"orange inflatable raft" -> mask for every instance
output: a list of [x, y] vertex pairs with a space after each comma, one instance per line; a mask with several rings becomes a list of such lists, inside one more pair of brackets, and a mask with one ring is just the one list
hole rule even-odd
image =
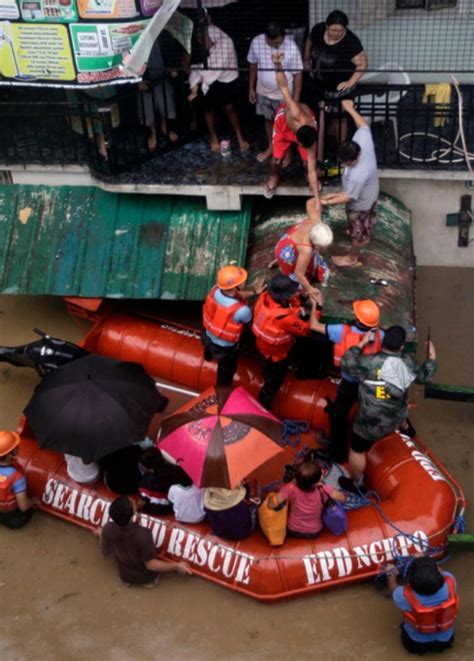
[[[442, 547], [465, 503], [461, 487], [419, 438], [411, 439], [395, 433], [375, 444], [368, 456], [365, 484], [380, 495], [380, 506], [368, 506], [348, 512], [348, 531], [338, 538], [325, 529], [314, 541], [288, 538], [282, 547], [271, 547], [258, 529], [242, 542], [229, 542], [213, 536], [208, 524], [186, 525], [176, 522], [172, 516], [155, 517], [139, 514], [139, 523], [151, 530], [160, 557], [173, 561], [187, 561], [196, 575], [265, 602], [272, 602], [375, 577], [385, 562], [423, 550], [426, 541], [435, 547]], [[214, 366], [203, 362], [198, 334], [168, 322], [159, 322], [123, 315], [112, 315], [97, 322], [82, 343], [86, 349], [118, 358], [141, 362], [153, 376], [199, 390], [214, 382]], [[20, 428], [22, 441], [19, 459], [26, 472], [32, 494], [41, 500], [41, 509], [90, 530], [107, 522], [109, 505], [115, 496], [104, 485], [80, 486], [67, 477], [63, 456], [57, 453], [40, 451], [24, 420]], [[309, 420], [314, 429], [321, 429], [325, 423], [325, 414], [317, 404], [319, 397], [334, 392], [335, 385], [329, 381], [295, 382], [290, 376], [276, 399], [274, 412], [281, 417]], [[280, 465], [267, 465], [252, 475], [252, 479], [268, 483], [271, 471], [278, 469], [272, 479], [280, 478], [282, 465], [289, 462], [297, 451], [314, 445], [315, 432], [303, 435], [297, 448], [288, 447], [279, 459]], [[243, 358], [239, 370], [239, 382], [255, 394], [259, 386], [258, 366]]]

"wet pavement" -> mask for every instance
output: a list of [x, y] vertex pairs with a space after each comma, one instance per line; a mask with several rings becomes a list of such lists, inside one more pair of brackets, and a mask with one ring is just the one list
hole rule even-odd
[[[371, 583], [347, 587], [281, 604], [264, 605], [194, 577], [164, 575], [155, 590], [128, 589], [120, 584], [114, 564], [100, 556], [97, 540], [90, 533], [38, 512], [28, 527], [19, 531], [0, 530], [0, 593], [4, 603], [0, 636], [0, 653], [5, 661], [37, 659], [82, 659], [94, 656], [108, 661], [151, 660], [162, 658], [172, 661], [190, 660], [299, 659], [409, 659], [399, 644], [399, 614], [385, 594], [377, 591]], [[474, 357], [470, 349], [472, 336], [474, 269], [419, 268], [417, 286], [417, 312], [421, 339], [429, 326], [438, 350], [440, 367], [436, 382], [473, 386]], [[412, 420], [420, 434], [463, 485], [468, 501], [474, 499], [474, 485], [472, 480], [474, 405], [423, 399], [421, 388], [414, 388]], [[34, 339], [31, 329], [36, 326], [76, 342], [85, 329], [67, 316], [63, 302], [54, 299], [5, 296], [0, 297], [0, 344], [20, 344]], [[471, 578], [474, 568], [474, 553], [456, 551], [445, 565], [459, 580], [461, 601], [454, 649], [441, 658], [471, 660], [474, 646], [474, 586]], [[14, 428], [38, 378], [33, 371], [0, 364], [0, 428]], [[474, 514], [469, 509], [466, 518], [470, 532], [474, 530]]]

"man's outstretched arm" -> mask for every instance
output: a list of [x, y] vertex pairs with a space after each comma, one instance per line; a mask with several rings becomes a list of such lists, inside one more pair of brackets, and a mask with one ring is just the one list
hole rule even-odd
[[275, 71], [277, 83], [286, 105], [291, 115], [297, 118], [300, 113], [300, 108], [298, 103], [294, 99], [291, 94], [286, 76], [283, 70], [282, 63], [283, 53], [277, 52], [272, 54], [272, 59], [275, 64]]
[[356, 126], [356, 128], [360, 128], [364, 126], [368, 126], [368, 122], [363, 118], [355, 108], [353, 101], [349, 99], [344, 99], [341, 104], [344, 109], [352, 118]]

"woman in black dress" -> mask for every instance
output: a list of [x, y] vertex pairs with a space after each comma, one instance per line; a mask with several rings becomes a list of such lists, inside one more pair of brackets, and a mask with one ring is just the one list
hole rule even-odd
[[[310, 71], [313, 93], [313, 102], [317, 105], [323, 101], [327, 113], [340, 115], [340, 100], [350, 98], [354, 89], [367, 67], [367, 58], [360, 40], [348, 27], [348, 18], [346, 14], [336, 9], [328, 15], [325, 22], [318, 23], [312, 29], [305, 45], [304, 61], [306, 69]], [[346, 139], [347, 129], [347, 123], [345, 119], [331, 122], [329, 129], [342, 142]]]

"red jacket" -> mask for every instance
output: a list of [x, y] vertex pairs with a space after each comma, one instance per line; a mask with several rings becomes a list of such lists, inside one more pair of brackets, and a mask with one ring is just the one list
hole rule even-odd
[[[339, 367], [341, 359], [345, 352], [350, 348], [359, 344], [361, 340], [362, 335], [353, 331], [352, 326], [348, 324], [344, 324], [344, 328], [340, 342], [334, 345], [334, 364]], [[365, 355], [378, 353], [382, 347], [381, 332], [377, 329], [375, 332], [375, 338], [374, 342], [367, 344], [364, 348], [362, 352]]]
[[208, 294], [205, 300], [203, 311], [203, 324], [205, 329], [220, 339], [235, 343], [239, 341], [243, 328], [243, 324], [234, 322], [233, 318], [238, 309], [244, 306], [240, 298], [236, 298], [235, 303], [229, 307], [225, 307], [217, 302], [214, 296], [217, 287], [214, 287]]
[[304, 336], [309, 334], [310, 329], [309, 321], [300, 320], [299, 313], [301, 309], [299, 297], [295, 296], [290, 302], [290, 307], [285, 307], [274, 301], [269, 293], [265, 292], [260, 295], [255, 306], [252, 330], [256, 337], [256, 345], [259, 352], [266, 358], [270, 358], [275, 362], [280, 361], [286, 358], [295, 341], [295, 336]]
[[412, 588], [407, 584], [403, 590], [404, 596], [412, 610], [403, 612], [405, 620], [418, 631], [425, 634], [432, 634], [449, 630], [454, 624], [458, 612], [459, 604], [459, 598], [456, 592], [455, 583], [451, 576], [444, 576], [446, 581], [449, 593], [447, 600], [435, 606], [426, 607], [421, 604]]

